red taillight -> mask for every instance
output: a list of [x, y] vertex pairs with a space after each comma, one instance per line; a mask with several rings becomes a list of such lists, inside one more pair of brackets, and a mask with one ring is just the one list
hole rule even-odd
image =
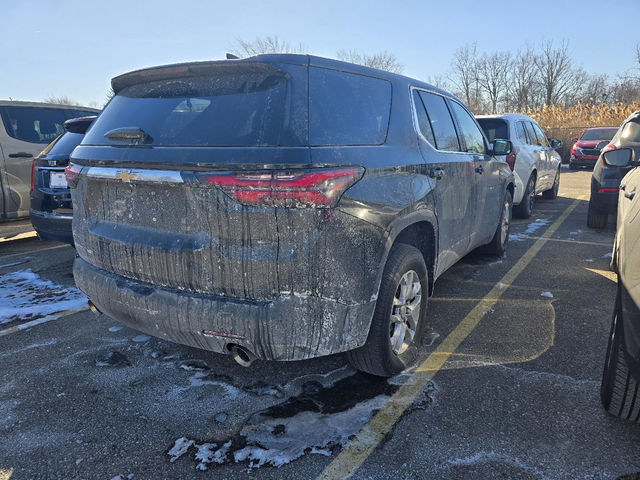
[[520, 149], [519, 147], [514, 147], [513, 151], [506, 157], [506, 162], [509, 166], [512, 171], [514, 170], [515, 166], [516, 156]]
[[31, 173], [30, 191], [33, 191], [34, 185], [34, 175], [35, 157], [32, 162]]
[[335, 207], [342, 194], [362, 177], [364, 169], [360, 167], [346, 167], [344, 168], [321, 168], [305, 170], [259, 172], [251, 173], [200, 173], [196, 175], [200, 182], [209, 184], [221, 189], [228, 195], [244, 205], [257, 206], [269, 206], [295, 208], [313, 207], [318, 208], [330, 208]]
[[69, 163], [65, 170], [65, 177], [68, 184], [70, 188], [75, 188], [77, 185], [77, 177], [83, 168], [80, 166]]
[[598, 191], [598, 193], [617, 193], [619, 192], [619, 188], [600, 188]]

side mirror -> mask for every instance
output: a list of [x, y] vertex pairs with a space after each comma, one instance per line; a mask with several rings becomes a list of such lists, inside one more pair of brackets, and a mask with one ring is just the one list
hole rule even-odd
[[550, 142], [551, 148], [555, 150], [561, 148], [563, 144], [562, 141], [561, 141], [557, 139], [552, 139]]
[[606, 152], [602, 155], [603, 160], [607, 165], [617, 167], [624, 167], [628, 166], [632, 163], [633, 159], [633, 150], [629, 148], [621, 148], [623, 149], [610, 150]]
[[578, 141], [578, 137], [573, 137], [572, 139], [571, 137], [571, 142], [575, 143], [576, 142]]
[[496, 140], [493, 142], [492, 155], [508, 155], [512, 153], [513, 147], [512, 142], [508, 140]]
[[609, 141], [602, 141], [598, 143], [595, 148], [598, 150], [602, 150], [605, 146], [609, 144]]

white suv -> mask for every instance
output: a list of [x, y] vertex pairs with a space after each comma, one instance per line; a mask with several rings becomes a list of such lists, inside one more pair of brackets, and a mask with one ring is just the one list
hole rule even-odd
[[24, 217], [29, 216], [31, 178], [33, 159], [50, 143], [65, 131], [63, 125], [66, 120], [77, 117], [96, 115], [100, 111], [93, 108], [32, 102], [8, 101], [0, 101], [0, 220]]
[[554, 199], [558, 193], [560, 179], [561, 157], [555, 150], [562, 146], [562, 142], [558, 140], [549, 140], [535, 120], [525, 115], [512, 113], [503, 115], [477, 116], [476, 118], [490, 142], [500, 139], [510, 140], [513, 145], [513, 152], [505, 159], [514, 171], [515, 182], [514, 205], [514, 214], [521, 218], [528, 218], [531, 214], [536, 194], [542, 193], [545, 198]]

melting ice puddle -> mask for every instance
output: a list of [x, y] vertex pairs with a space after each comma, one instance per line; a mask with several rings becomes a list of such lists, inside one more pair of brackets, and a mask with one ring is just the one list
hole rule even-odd
[[125, 327], [121, 326], [113, 326], [108, 329], [109, 332], [117, 332], [123, 329]]
[[[309, 381], [303, 385], [301, 394], [252, 415], [245, 424], [238, 435], [223, 442], [198, 444], [185, 437], [179, 438], [168, 452], [172, 462], [186, 453], [193, 446], [196, 450], [194, 460], [198, 461], [197, 470], [206, 470], [210, 464], [249, 462], [249, 470], [266, 465], [278, 467], [291, 462], [308, 453], [330, 456], [335, 448], [343, 448], [400, 387], [385, 379], [372, 377], [359, 372], [326, 387], [316, 381]], [[426, 390], [427, 405], [431, 400], [428, 394], [431, 383]], [[424, 399], [414, 408], [424, 408]]]
[[550, 223], [549, 220], [541, 219], [537, 219], [537, 220], [529, 224], [528, 227], [524, 233], [526, 235], [534, 233], [537, 230], [541, 227]]
[[603, 256], [602, 258], [612, 258], [612, 253], [610, 252], [604, 255]]
[[0, 324], [6, 323], [17, 320], [31, 320], [67, 310], [82, 309], [86, 304], [86, 297], [76, 288], [58, 285], [48, 280], [44, 280], [30, 269], [26, 269], [0, 276], [0, 318]]
[[136, 336], [131, 339], [132, 341], [137, 343], [141, 343], [149, 341], [152, 337], [149, 335], [145, 334], [141, 334]]

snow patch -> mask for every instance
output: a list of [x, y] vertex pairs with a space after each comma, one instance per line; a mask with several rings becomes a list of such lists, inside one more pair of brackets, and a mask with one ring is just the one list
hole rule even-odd
[[195, 440], [190, 440], [185, 437], [181, 437], [175, 441], [174, 446], [168, 451], [168, 455], [171, 457], [170, 462], [172, 463], [176, 461], [180, 457], [187, 452], [190, 447], [195, 444]]
[[541, 227], [550, 223], [550, 221], [549, 220], [541, 219], [537, 219], [537, 220], [529, 224], [528, 227], [524, 233], [526, 235], [532, 234], [533, 233]]
[[540, 296], [542, 297], [549, 298], [554, 298], [553, 294], [550, 292], [542, 292]]
[[86, 307], [87, 298], [78, 289], [71, 287], [64, 287], [42, 278], [31, 270], [27, 269], [0, 276], [0, 304], [2, 308], [0, 312], [0, 324], [6, 323], [18, 320], [32, 320], [67, 310], [80, 310]]
[[603, 256], [602, 258], [612, 258], [612, 252], [610, 252], [604, 255]]

